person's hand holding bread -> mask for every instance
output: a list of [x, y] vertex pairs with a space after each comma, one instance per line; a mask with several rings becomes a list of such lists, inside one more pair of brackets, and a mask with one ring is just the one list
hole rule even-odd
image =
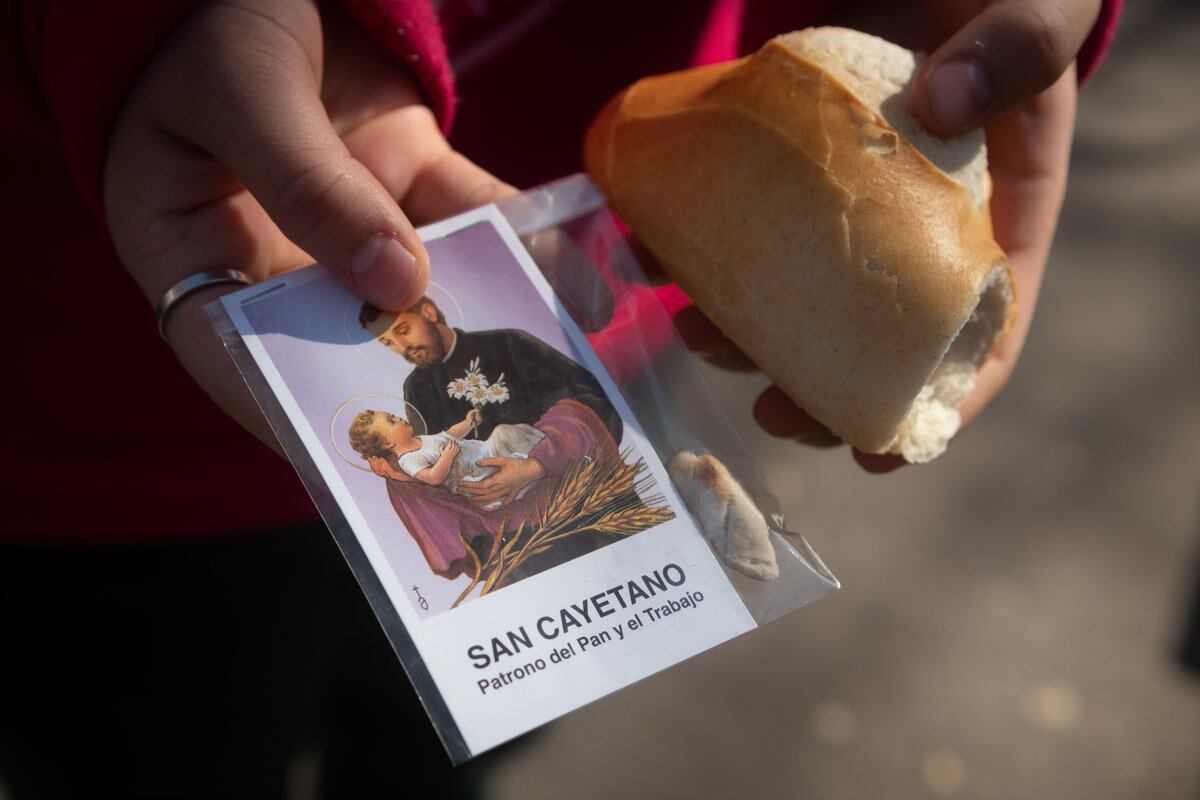
[[[413, 227], [485, 204], [515, 191], [452, 149], [444, 138], [412, 72], [371, 40], [370, 35], [332, 3], [319, 6], [309, 0], [265, 0], [255, 3], [208, 0], [194, 10], [142, 72], [113, 127], [106, 160], [105, 207], [114, 244], [124, 264], [152, 303], [181, 279], [202, 270], [235, 266], [258, 281], [319, 259], [354, 293], [382, 309], [404, 308], [422, 295], [429, 276], [428, 256]], [[277, 446], [269, 427], [201, 311], [207, 301], [236, 287], [227, 286], [194, 293], [179, 303], [164, 332], [184, 366], [222, 409], [270, 446]]]
[[1025, 339], [1064, 193], [1076, 95], [1074, 59], [1096, 18], [1100, 0], [961, 2], [932, 0], [919, 4], [862, 4], [846, 23], [930, 54], [927, 59], [851, 29], [821, 28], [780, 36], [748, 59], [640, 81], [617, 97], [593, 123], [585, 148], [589, 171], [638, 238], [724, 333], [776, 382], [755, 403], [755, 417], [768, 432], [819, 444], [847, 440], [864, 468], [877, 472], [933, 457], [1006, 383]]

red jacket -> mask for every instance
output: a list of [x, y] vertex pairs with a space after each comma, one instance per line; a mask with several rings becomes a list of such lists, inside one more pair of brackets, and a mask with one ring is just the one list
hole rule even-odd
[[[155, 540], [227, 533], [314, 518], [316, 512], [291, 468], [230, 422], [191, 381], [156, 334], [150, 308], [114, 256], [100, 213], [100, 180], [108, 132], [120, 102], [155, 49], [198, 0], [116, 0], [104, 3], [25, 0], [0, 6], [0, 107], [9, 121], [0, 132], [3, 184], [0, 194], [0, 238], [8, 261], [0, 317], [10, 376], [1, 406], [0, 485], [6, 511], [0, 538], [68, 544]], [[550, 0], [441, 3], [441, 17], [460, 76], [456, 88], [439, 20], [426, 0], [342, 0], [348, 11], [414, 71], [439, 119], [460, 151], [511, 183], [528, 186], [579, 170], [583, 128], [611, 94], [641, 76], [749, 53], [774, 33], [819, 23], [835, 1], [817, 0], [784, 4], [754, 0], [557, 2]], [[1079, 57], [1081, 82], [1095, 70], [1114, 33], [1121, 0], [1105, 0], [1102, 16]]]

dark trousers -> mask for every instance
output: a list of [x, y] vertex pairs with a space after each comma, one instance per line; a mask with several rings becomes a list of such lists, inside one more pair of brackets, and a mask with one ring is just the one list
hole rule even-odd
[[0, 781], [16, 800], [67, 797], [469, 797], [488, 756], [459, 769], [452, 768], [395, 656], [327, 530], [319, 525], [187, 544], [86, 550], [0, 545]]

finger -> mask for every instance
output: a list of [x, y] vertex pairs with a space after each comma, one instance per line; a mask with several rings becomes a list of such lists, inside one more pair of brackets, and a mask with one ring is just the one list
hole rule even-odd
[[428, 223], [490, 203], [518, 192], [515, 188], [503, 182], [452, 149], [443, 136], [431, 111], [424, 106], [414, 105], [396, 109], [370, 120], [344, 136], [348, 151], [371, 171], [416, 224]]
[[921, 117], [928, 127], [944, 135], [953, 135], [975, 128], [1045, 90], [1054, 83], [1072, 63], [1098, 16], [1101, 0], [998, 0], [983, 10], [926, 59], [914, 80], [914, 101]]
[[495, 485], [492, 478], [481, 482], [464, 482], [460, 484], [459, 489], [462, 493], [468, 496], [473, 497], [492, 491]]
[[822, 448], [837, 446], [843, 441], [800, 408], [777, 387], [771, 386], [760, 395], [755, 402], [753, 409], [754, 418], [765, 431], [777, 437], [794, 439], [803, 443]]
[[1026, 340], [1034, 314], [1065, 191], [1076, 106], [1076, 77], [1072, 66], [1052, 88], [1015, 110], [988, 124], [989, 169], [994, 179], [991, 209], [996, 239], [1006, 253], [1014, 276], [1018, 315], [1013, 325], [979, 373], [975, 386], [960, 408], [964, 428], [1006, 384]]
[[189, 342], [188, 348], [176, 347], [175, 351], [181, 363], [220, 408], [254, 436], [281, 456], [285, 455], [268, 422], [244, 381], [239, 379], [229, 380], [230, 362], [223, 343], [215, 333], [203, 310], [206, 304], [237, 287], [215, 287], [195, 293], [195, 302], [183, 304], [172, 314], [171, 325], [179, 340]]
[[484, 504], [501, 499], [507, 494], [507, 489], [502, 488], [489, 492], [471, 496], [471, 502], [478, 504]]
[[509, 492], [509, 487], [504, 484], [497, 484], [484, 491], [479, 493], [474, 496], [479, 502], [489, 502], [493, 500], [502, 498], [505, 494]]
[[753, 371], [757, 369], [756, 365], [703, 314], [696, 306], [688, 306], [678, 312], [673, 319], [675, 326], [688, 349], [717, 366], [736, 371]]
[[853, 449], [852, 454], [854, 459], [865, 471], [875, 474], [882, 474], [890, 472], [903, 466], [907, 463], [901, 456], [894, 454], [872, 454]]
[[[502, 457], [490, 457], [488, 458], [480, 459], [477, 463], [478, 466], [489, 467], [500, 467], [504, 465], [505, 461]], [[487, 483], [494, 479], [490, 478], [482, 483]]]
[[[172, 74], [176, 82], [165, 95], [162, 111], [164, 127], [216, 156], [236, 174], [287, 237], [339, 275], [347, 286], [370, 302], [390, 310], [408, 306], [422, 294], [428, 278], [428, 257], [410, 222], [369, 169], [352, 157], [330, 123], [320, 96], [320, 21], [315, 9], [299, 7], [269, 20], [252, 10], [226, 6], [210, 7], [199, 15], [200, 34], [187, 37], [187, 42], [216, 51], [194, 54], [194, 62], [207, 65], [197, 76]], [[232, 29], [246, 35], [228, 35]]]
[[493, 502], [498, 501], [502, 504], [506, 504], [508, 499], [512, 493], [508, 488], [504, 488], [492, 494], [484, 496], [480, 498], [480, 502]]

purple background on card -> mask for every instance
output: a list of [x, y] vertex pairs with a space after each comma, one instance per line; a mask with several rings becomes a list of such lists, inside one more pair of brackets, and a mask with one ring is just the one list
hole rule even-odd
[[[432, 573], [416, 544], [400, 522], [388, 498], [384, 479], [352, 467], [333, 449], [329, 426], [336, 409], [346, 400], [372, 391], [403, 397], [403, 382], [412, 368], [400, 356], [379, 345], [362, 332], [356, 321], [360, 303], [332, 277], [326, 276], [293, 289], [279, 291], [245, 307], [245, 314], [345, 484], [358, 502], [358, 506], [410, 598], [414, 611], [423, 618], [445, 610], [469, 581], [463, 576], [452, 582]], [[426, 243], [432, 265], [432, 280], [456, 299], [464, 315], [461, 327], [468, 331], [520, 327], [577, 361], [582, 361], [556, 318], [490, 222], [482, 222]], [[414, 584], [431, 605], [427, 612], [417, 605]], [[452, 307], [446, 307], [447, 322], [457, 326]], [[435, 289], [429, 293], [444, 306], [450, 306]]]

